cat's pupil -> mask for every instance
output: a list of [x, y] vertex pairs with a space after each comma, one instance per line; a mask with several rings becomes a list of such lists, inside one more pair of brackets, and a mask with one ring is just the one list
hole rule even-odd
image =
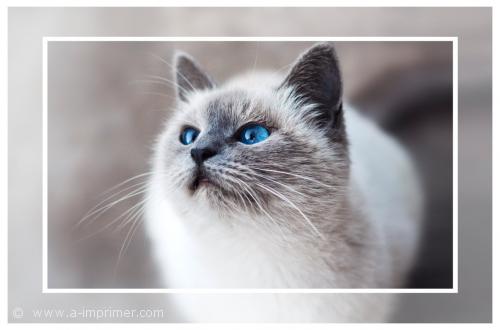
[[249, 139], [250, 141], [254, 141], [256, 136], [255, 132], [251, 132], [250, 135]]

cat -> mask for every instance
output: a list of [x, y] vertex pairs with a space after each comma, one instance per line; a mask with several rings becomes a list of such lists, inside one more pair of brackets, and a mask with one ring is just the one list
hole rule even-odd
[[[146, 197], [146, 226], [165, 286], [171, 288], [396, 288], [403, 287], [418, 246], [422, 201], [418, 177], [410, 158], [399, 144], [362, 115], [343, 102], [341, 73], [335, 49], [332, 43], [319, 43], [304, 52], [285, 76], [272, 72], [252, 72], [237, 76], [221, 85], [217, 84], [190, 55], [178, 51], [174, 57], [177, 104], [155, 144], [151, 176]], [[173, 294], [169, 296], [186, 321], [237, 321], [366, 322], [387, 321], [396, 303], [394, 294], [336, 293], [266, 293], [244, 294]]]

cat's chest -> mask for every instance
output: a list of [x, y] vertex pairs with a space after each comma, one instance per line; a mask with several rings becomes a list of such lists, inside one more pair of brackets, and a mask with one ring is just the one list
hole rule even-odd
[[[304, 262], [296, 255], [285, 247], [276, 245], [271, 236], [266, 235], [261, 229], [253, 229], [249, 226], [240, 226], [236, 228], [220, 223], [220, 219], [212, 218], [203, 218], [201, 223], [193, 227], [193, 222], [201, 219], [192, 219], [188, 217], [181, 217], [170, 210], [169, 205], [165, 204], [158, 209], [158, 205], [150, 207], [148, 214], [148, 229], [153, 242], [155, 254], [166, 277], [166, 284], [171, 287], [188, 288], [256, 288], [296, 287], [307, 285], [299, 281], [304, 275]], [[240, 222], [256, 220], [239, 218]]]

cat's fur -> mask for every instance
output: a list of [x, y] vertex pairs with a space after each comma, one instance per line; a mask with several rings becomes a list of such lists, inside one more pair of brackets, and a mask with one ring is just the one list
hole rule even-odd
[[[161, 134], [156, 145], [147, 203], [147, 225], [166, 286], [170, 288], [397, 288], [404, 284], [405, 275], [411, 265], [417, 245], [421, 204], [418, 182], [410, 160], [400, 146], [372, 123], [342, 103], [342, 82], [334, 48], [328, 43], [315, 46], [302, 55], [285, 78], [272, 73], [248, 73], [219, 86], [186, 54], [178, 54], [175, 59], [179, 103]], [[182, 313], [188, 321], [381, 321], [386, 319], [392, 310], [394, 295], [377, 294], [267, 294], [231, 294], [171, 295]], [[265, 123], [271, 133], [268, 139], [253, 145], [241, 144], [234, 137], [239, 127], [249, 122]], [[213, 147], [217, 155], [207, 159], [200, 170], [190, 155], [190, 148]], [[192, 145], [180, 144], [179, 135], [186, 125], [198, 128], [201, 133]], [[207, 177], [211, 184], [203, 183]]]

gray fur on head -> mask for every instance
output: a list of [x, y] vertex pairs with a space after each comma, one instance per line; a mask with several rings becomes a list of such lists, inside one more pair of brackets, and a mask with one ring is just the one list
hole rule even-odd
[[[257, 216], [284, 230], [301, 230], [305, 235], [334, 230], [333, 216], [344, 217], [349, 171], [349, 163], [342, 109], [342, 86], [339, 68], [334, 48], [329, 42], [312, 47], [301, 56], [285, 78], [268, 73], [255, 73], [237, 78], [217, 87], [213, 81], [190, 56], [183, 54], [176, 55], [175, 62], [179, 102], [177, 111], [167, 124], [166, 129], [159, 142], [160, 154], [164, 163], [165, 185], [171, 188], [168, 193], [177, 198], [183, 198], [188, 209], [195, 209], [203, 205], [225, 218], [238, 214]], [[236, 140], [235, 135], [242, 126], [251, 122], [265, 125], [271, 134], [265, 141], [252, 145], [246, 145]], [[179, 142], [180, 131], [188, 125], [201, 131], [193, 144], [185, 146]], [[190, 155], [191, 148], [211, 148], [216, 154], [198, 166]], [[209, 179], [211, 184], [199, 187], [199, 175]]]

